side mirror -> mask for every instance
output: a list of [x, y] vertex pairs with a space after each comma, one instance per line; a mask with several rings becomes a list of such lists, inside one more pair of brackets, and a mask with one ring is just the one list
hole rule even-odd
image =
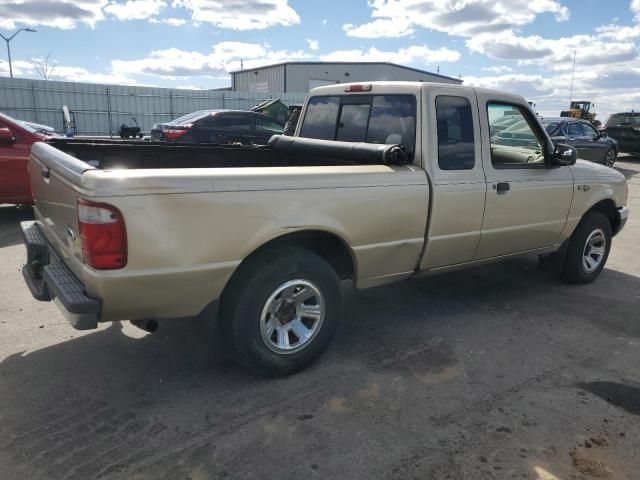
[[12, 132], [7, 128], [0, 128], [0, 145], [5, 146], [10, 146], [14, 144], [16, 139], [15, 138]]
[[559, 144], [555, 146], [554, 151], [552, 155], [551, 164], [554, 166], [567, 166], [574, 165], [577, 160], [577, 150], [573, 147], [569, 145], [563, 144]]

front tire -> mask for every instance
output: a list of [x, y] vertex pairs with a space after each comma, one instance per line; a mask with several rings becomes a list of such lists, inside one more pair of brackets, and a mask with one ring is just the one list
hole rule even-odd
[[259, 253], [241, 266], [230, 282], [221, 299], [221, 330], [230, 353], [238, 363], [251, 372], [263, 376], [275, 377], [289, 375], [308, 367], [324, 353], [334, 335], [340, 316], [341, 295], [339, 278], [329, 263], [309, 250], [289, 247]]
[[603, 213], [591, 211], [587, 213], [583, 218], [572, 235], [568, 245], [560, 278], [567, 283], [576, 284], [590, 283], [596, 279], [606, 264], [611, 246], [612, 236], [611, 225], [608, 218]]

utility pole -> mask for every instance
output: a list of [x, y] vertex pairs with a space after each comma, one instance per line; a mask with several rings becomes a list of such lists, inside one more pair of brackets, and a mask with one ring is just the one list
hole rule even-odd
[[9, 37], [5, 37], [4, 35], [0, 34], [0, 37], [5, 40], [7, 48], [7, 52], [10, 74], [10, 78], [13, 78], [12, 63], [11, 58], [10, 45], [10, 41], [15, 37], [21, 32], [23, 31], [30, 32], [35, 32], [37, 31], [29, 28], [23, 28], [18, 30], [15, 33]]
[[575, 69], [576, 59], [576, 55], [577, 51], [574, 50], [573, 65], [572, 76], [570, 92], [570, 105], [572, 101], [572, 95], [574, 83]]

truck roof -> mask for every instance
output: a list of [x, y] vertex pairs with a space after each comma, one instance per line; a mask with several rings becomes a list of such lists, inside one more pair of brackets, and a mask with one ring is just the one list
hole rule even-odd
[[[490, 96], [495, 96], [497, 100], [514, 100], [527, 103], [524, 97], [512, 93], [491, 89], [461, 85], [449, 84], [438, 82], [396, 81], [373, 81], [371, 82], [361, 82], [345, 83], [323, 86], [315, 88], [310, 91], [309, 96], [324, 95], [343, 95], [347, 93], [355, 95], [362, 94], [379, 94], [383, 93], [408, 94], [417, 94], [422, 91], [426, 91], [432, 89], [440, 89], [444, 88], [464, 92], [482, 92]], [[370, 85], [371, 89], [366, 91], [358, 92], [348, 92], [348, 88], [355, 85]]]

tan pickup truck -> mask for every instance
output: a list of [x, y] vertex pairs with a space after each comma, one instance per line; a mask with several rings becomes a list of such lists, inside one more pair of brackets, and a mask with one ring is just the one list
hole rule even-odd
[[[34, 144], [30, 164], [36, 221], [22, 224], [28, 254], [23, 276], [36, 299], [56, 301], [76, 329], [90, 329], [105, 321], [127, 320], [151, 330], [157, 319], [195, 316], [219, 299], [218, 319], [225, 344], [242, 365], [264, 375], [285, 375], [310, 365], [326, 349], [339, 321], [341, 305], [340, 280], [352, 279], [357, 289], [493, 262], [524, 254], [538, 254], [556, 266], [561, 278], [572, 283], [592, 282], [604, 268], [613, 238], [628, 218], [625, 177], [611, 168], [578, 160], [572, 146], [553, 145], [524, 98], [491, 90], [437, 84], [404, 82], [376, 82], [320, 87], [309, 93], [294, 137], [274, 136], [268, 146], [194, 146], [99, 142]], [[522, 122], [512, 136], [497, 134], [516, 122]]]

